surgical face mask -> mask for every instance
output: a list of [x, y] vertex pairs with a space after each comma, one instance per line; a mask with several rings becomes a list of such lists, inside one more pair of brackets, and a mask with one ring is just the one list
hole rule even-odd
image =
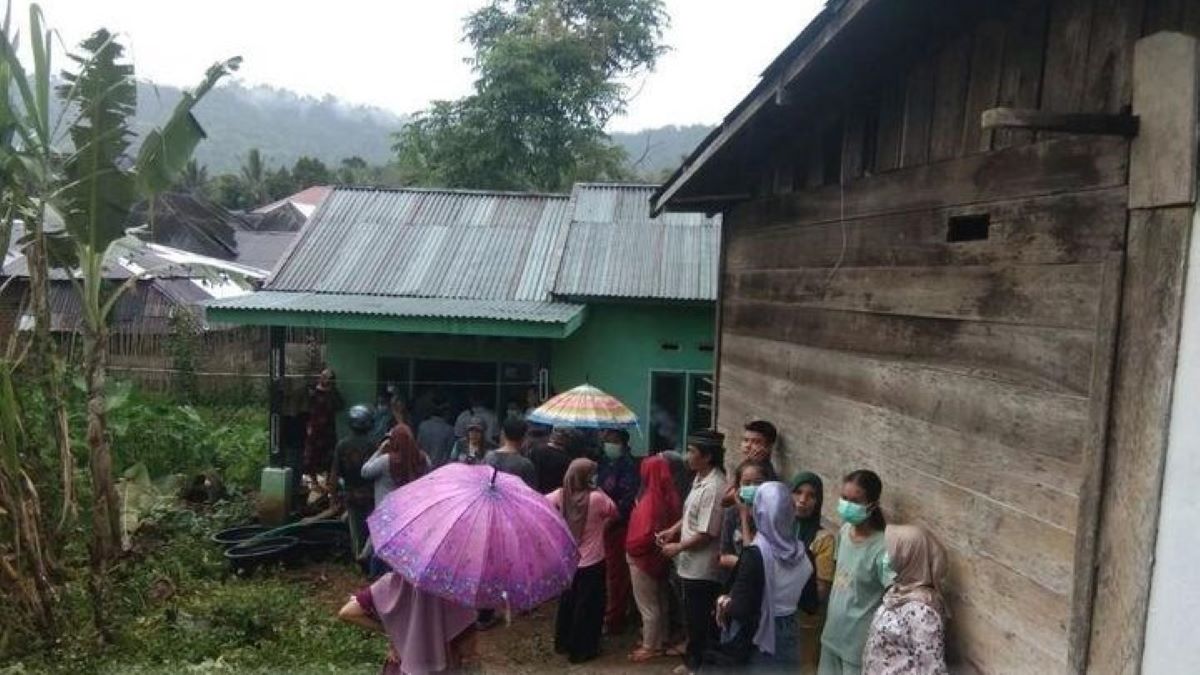
[[614, 460], [619, 458], [623, 453], [623, 448], [620, 444], [614, 443], [604, 443], [603, 448], [604, 454], [610, 459]]
[[747, 505], [753, 505], [754, 500], [759, 486], [755, 485], [746, 485], [739, 488], [738, 494], [741, 502]]
[[867, 520], [870, 511], [866, 505], [855, 503], [842, 498], [839, 501], [837, 510], [839, 515], [844, 521], [853, 525], [857, 525]]

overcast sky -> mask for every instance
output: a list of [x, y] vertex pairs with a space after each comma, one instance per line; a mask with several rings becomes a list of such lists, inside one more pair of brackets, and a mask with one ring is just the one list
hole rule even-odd
[[[240, 78], [251, 84], [263, 83], [314, 96], [331, 94], [349, 102], [375, 105], [400, 113], [418, 111], [431, 100], [455, 98], [469, 91], [472, 75], [463, 61], [470, 51], [459, 41], [462, 17], [487, 2], [477, 0], [122, 0], [40, 0], [48, 21], [72, 47], [101, 25], [124, 36], [139, 77], [167, 84], [191, 86], [213, 61], [238, 54], [245, 58]], [[761, 71], [822, 7], [824, 0], [666, 0], [672, 22], [665, 41], [673, 50], [661, 60], [656, 71], [630, 84], [637, 93], [626, 116], [613, 121], [611, 129], [625, 131], [668, 124], [715, 123], [751, 89]], [[15, 0], [16, 22], [25, 29], [28, 0]], [[56, 71], [65, 63], [58, 53]]]

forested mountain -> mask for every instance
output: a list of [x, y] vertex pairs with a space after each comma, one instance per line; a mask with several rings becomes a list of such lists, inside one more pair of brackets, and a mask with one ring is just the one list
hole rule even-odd
[[[197, 164], [206, 167], [210, 176], [237, 172], [252, 148], [258, 148], [267, 167], [292, 166], [299, 157], [313, 157], [334, 168], [345, 158], [359, 156], [371, 165], [383, 165], [393, 158], [391, 134], [402, 127], [405, 119], [381, 108], [350, 105], [330, 96], [318, 99], [267, 86], [251, 86], [235, 83], [214, 90], [196, 107], [196, 114], [209, 137], [196, 151]], [[670, 170], [712, 129], [703, 125], [671, 126], [630, 133], [614, 133], [611, 138], [627, 152], [631, 170], [647, 180], [657, 180]], [[179, 87], [139, 83], [136, 129], [145, 130], [160, 124], [180, 98]]]
[[630, 168], [636, 174], [654, 182], [660, 181], [680, 164], [682, 159], [688, 155], [711, 131], [712, 127], [705, 125], [695, 125], [681, 126], [670, 125], [663, 127], [643, 130], [632, 133], [613, 133], [610, 138], [625, 150]]
[[[259, 148], [268, 166], [291, 165], [302, 156], [313, 157], [335, 167], [343, 158], [359, 156], [371, 164], [385, 164], [392, 156], [390, 135], [403, 126], [404, 119], [380, 108], [350, 105], [332, 97], [317, 99], [262, 85], [250, 87], [235, 83], [212, 90], [196, 107], [195, 113], [208, 135], [208, 140], [199, 146], [196, 153], [197, 162], [213, 174], [236, 172], [251, 148]], [[160, 124], [179, 100], [181, 93], [177, 87], [139, 83], [136, 127], [140, 132]]]

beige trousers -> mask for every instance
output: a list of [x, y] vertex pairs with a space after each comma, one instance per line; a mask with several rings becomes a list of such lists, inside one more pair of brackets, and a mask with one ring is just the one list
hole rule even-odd
[[652, 650], [662, 650], [669, 637], [669, 599], [670, 587], [667, 579], [658, 580], [644, 572], [627, 556], [630, 572], [633, 593], [642, 621], [642, 647]]

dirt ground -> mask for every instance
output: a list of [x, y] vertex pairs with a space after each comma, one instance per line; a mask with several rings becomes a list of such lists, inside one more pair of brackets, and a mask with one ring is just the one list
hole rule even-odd
[[[633, 664], [626, 658], [639, 637], [636, 618], [631, 618], [631, 624], [621, 635], [609, 635], [604, 638], [601, 657], [589, 663], [576, 665], [568, 664], [566, 657], [555, 654], [553, 648], [553, 629], [555, 605], [552, 601], [527, 614], [513, 617], [511, 625], [502, 624], [480, 635], [479, 646], [483, 672], [499, 674], [569, 673], [579, 675], [632, 670], [647, 675], [669, 674], [682, 661], [678, 658], [666, 657], [642, 664]], [[291, 578], [310, 587], [315, 599], [328, 607], [332, 618], [351, 593], [365, 583], [361, 575], [349, 565], [325, 563], [285, 572]]]

